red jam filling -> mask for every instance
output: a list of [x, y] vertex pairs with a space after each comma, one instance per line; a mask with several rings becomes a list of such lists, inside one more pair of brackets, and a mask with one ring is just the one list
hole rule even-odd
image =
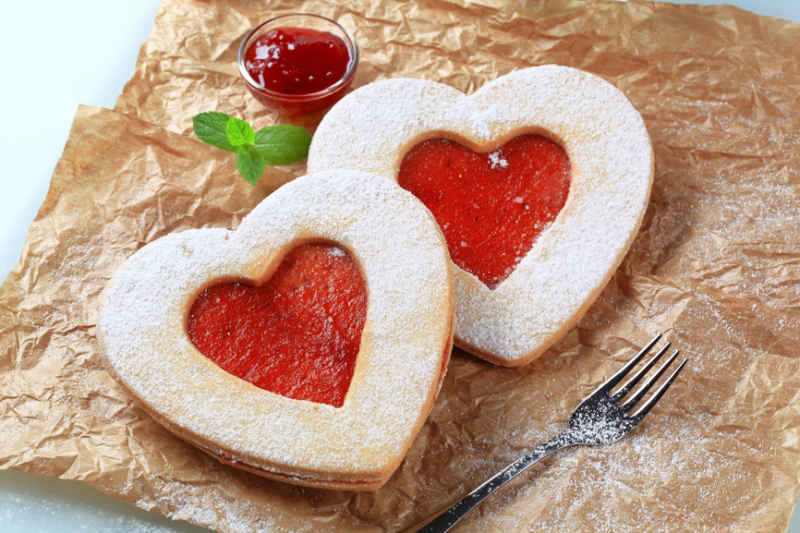
[[492, 290], [512, 273], [519, 262], [532, 247], [539, 234], [551, 224], [563, 207], [568, 196], [570, 180], [570, 164], [565, 149], [541, 135], [518, 136], [489, 154], [479, 154], [453, 141], [442, 139], [427, 140], [413, 147], [403, 159], [399, 172], [399, 184], [419, 198], [434, 215], [446, 239], [451, 257], [455, 264], [474, 275]]
[[289, 95], [301, 95], [319, 92], [335, 84], [345, 76], [351, 59], [348, 47], [342, 39], [330, 33], [306, 28], [288, 27], [280, 27], [269, 31], [257, 39], [245, 52], [245, 67], [252, 79], [268, 90]]
[[355, 263], [340, 247], [321, 244], [310, 244], [297, 247], [289, 252], [272, 277], [261, 286], [255, 287], [240, 282], [229, 282], [212, 286], [201, 292], [192, 305], [188, 318], [188, 332], [191, 340], [198, 350], [226, 371], [263, 389], [291, 398], [342, 407], [352, 379], [366, 315], [366, 291], [361, 274]]

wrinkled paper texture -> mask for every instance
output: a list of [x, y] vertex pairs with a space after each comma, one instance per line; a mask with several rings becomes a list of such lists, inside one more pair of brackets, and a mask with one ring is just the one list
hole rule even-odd
[[[275, 531], [400, 531], [454, 501], [518, 456], [560, 431], [577, 402], [660, 330], [690, 358], [690, 365], [646, 421], [629, 438], [607, 448], [570, 448], [541, 463], [489, 499], [454, 530], [460, 532], [605, 531], [783, 532], [800, 490], [800, 320], [800, 26], [727, 7], [703, 7], [637, 2], [509, 2], [493, 0], [271, 2], [164, 0], [135, 72], [113, 110], [80, 108], [45, 201], [30, 230], [20, 262], [0, 288], [0, 467], [86, 481], [106, 492], [145, 509], [228, 533]], [[123, 261], [144, 244], [171, 232], [200, 227], [232, 227], [274, 188], [304, 172], [304, 164], [270, 169], [255, 188], [239, 178], [232, 155], [199, 142], [191, 135], [191, 117], [212, 109], [250, 120], [257, 128], [283, 121], [250, 97], [236, 71], [236, 49], [245, 33], [260, 21], [291, 11], [319, 13], [337, 20], [354, 34], [362, 54], [355, 87], [380, 79], [407, 76], [440, 81], [468, 93], [500, 75], [531, 65], [554, 63], [585, 69], [605, 78], [625, 93], [645, 119], [656, 154], [655, 183], [643, 226], [623, 264], [581, 322], [539, 359], [520, 370], [497, 367], [456, 350], [432, 413], [401, 466], [385, 487], [374, 493], [316, 490], [270, 481], [224, 465], [171, 435], [135, 405], [103, 368], [94, 328], [103, 287]]]

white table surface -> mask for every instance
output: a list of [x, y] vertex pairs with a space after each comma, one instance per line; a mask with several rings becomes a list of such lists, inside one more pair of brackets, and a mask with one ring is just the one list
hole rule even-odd
[[[131, 77], [140, 45], [148, 37], [160, 0], [72, 0], [40, 0], [36, 2], [8, 2], [3, 6], [0, 36], [0, 69], [4, 80], [0, 85], [0, 252], [0, 280], [4, 279], [18, 260], [28, 228], [45, 196], [54, 167], [63, 149], [78, 103], [112, 108], [126, 81]], [[118, 501], [83, 483], [0, 470], [0, 530], [4, 533], [99, 532], [130, 533], [201, 533], [207, 530], [154, 515]], [[725, 2], [761, 14], [800, 22], [800, 0], [730, 0]], [[800, 533], [800, 513], [794, 513], [788, 533]], [[719, 3], [710, 1], [690, 2], [677, 3]]]

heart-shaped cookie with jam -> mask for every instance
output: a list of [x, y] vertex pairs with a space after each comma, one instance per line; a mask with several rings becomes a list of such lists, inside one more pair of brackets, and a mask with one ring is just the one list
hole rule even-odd
[[390, 181], [356, 171], [330, 171], [299, 178], [270, 195], [249, 214], [235, 231], [216, 229], [191, 230], [167, 236], [144, 246], [126, 261], [107, 287], [98, 325], [99, 337], [110, 371], [149, 414], [175, 434], [228, 463], [265, 476], [307, 486], [353, 490], [375, 490], [394, 472], [424, 421], [439, 389], [449, 355], [453, 332], [453, 291], [446, 243], [433, 217], [415, 197]]
[[578, 321], [607, 283], [633, 241], [646, 210], [653, 177], [653, 150], [642, 118], [620, 91], [597, 76], [576, 69], [549, 65], [520, 70], [492, 81], [469, 97], [443, 84], [418, 79], [396, 79], [372, 83], [349, 94], [328, 112], [314, 135], [307, 164], [310, 172], [342, 168], [362, 170], [391, 179], [417, 196], [434, 214], [446, 238], [453, 262], [456, 295], [455, 344], [486, 360], [506, 366], [520, 366], [536, 358]]

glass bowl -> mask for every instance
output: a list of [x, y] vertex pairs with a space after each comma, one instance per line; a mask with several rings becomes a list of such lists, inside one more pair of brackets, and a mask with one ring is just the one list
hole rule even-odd
[[[246, 35], [240, 46], [238, 54], [238, 65], [239, 71], [248, 89], [262, 104], [283, 114], [294, 116], [314, 114], [329, 108], [345, 94], [354, 79], [358, 63], [359, 54], [357, 46], [353, 38], [344, 28], [334, 21], [318, 15], [306, 14], [289, 14], [273, 18], [257, 26]], [[277, 28], [288, 29], [307, 29], [330, 33], [343, 41], [349, 54], [349, 62], [343, 76], [331, 85], [317, 91], [304, 94], [287, 94], [268, 89], [253, 79], [247, 68], [245, 56], [249, 48], [262, 36]]]

